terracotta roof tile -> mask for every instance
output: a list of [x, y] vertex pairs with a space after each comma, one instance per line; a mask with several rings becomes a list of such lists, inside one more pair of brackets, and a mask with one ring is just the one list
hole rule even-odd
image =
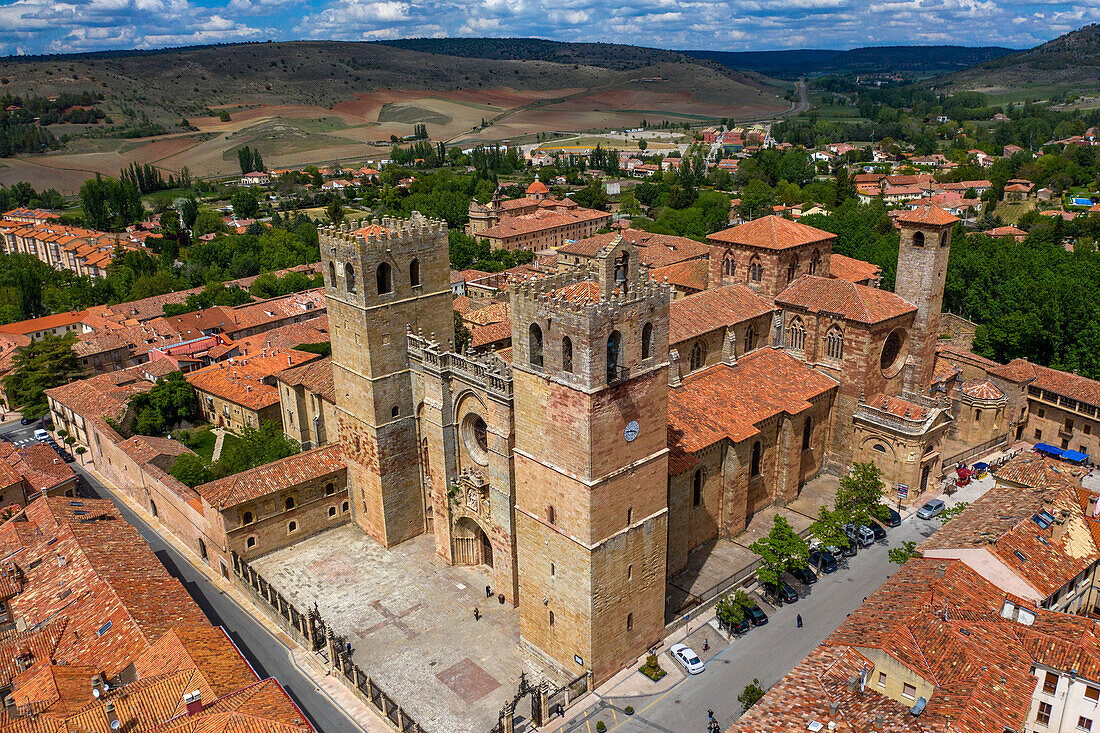
[[268, 464], [198, 486], [195, 490], [216, 509], [221, 510], [247, 502], [313, 479], [345, 470], [340, 446], [335, 444], [293, 455]]
[[656, 234], [637, 229], [628, 228], [621, 231], [594, 235], [563, 246], [557, 249], [558, 254], [574, 255], [591, 258], [620, 235], [624, 241], [629, 242], [638, 248], [639, 262], [652, 268], [666, 266], [687, 260], [704, 259], [709, 255], [709, 247], [692, 239], [672, 235]]
[[304, 364], [277, 372], [275, 376], [278, 380], [294, 386], [300, 385], [312, 392], [331, 402], [335, 403], [335, 389], [333, 379], [332, 357], [325, 357]]
[[820, 242], [830, 242], [836, 238], [834, 234], [773, 215], [759, 218], [731, 228], [708, 235], [708, 241], [719, 244], [737, 244], [772, 250], [780, 250]]
[[717, 329], [741, 323], [774, 312], [774, 305], [742, 284], [735, 284], [704, 291], [672, 301], [670, 308], [670, 345], [674, 345]]
[[835, 253], [831, 253], [829, 260], [829, 277], [844, 280], [855, 283], [864, 283], [868, 281], [878, 279], [881, 275], [881, 268], [874, 264]]
[[1100, 382], [1079, 375], [1042, 366], [1023, 359], [1015, 359], [1004, 366], [990, 371], [990, 373], [1017, 381], [1031, 380], [1029, 386], [1034, 387], [1095, 406], [1100, 407]]
[[185, 379], [197, 390], [243, 406], [252, 410], [258, 410], [279, 403], [278, 389], [273, 383], [274, 375], [290, 366], [296, 366], [318, 359], [317, 354], [289, 349], [274, 349], [267, 352], [254, 353], [248, 356], [233, 358], [223, 362], [219, 362], [187, 374]]
[[502, 218], [500, 223], [477, 233], [477, 238], [504, 238], [566, 226], [570, 224], [581, 223], [602, 219], [610, 220], [611, 213], [581, 208], [567, 210], [557, 209], [540, 209], [532, 213]]
[[649, 269], [650, 278], [659, 282], [666, 281], [675, 286], [689, 290], [702, 291], [707, 289], [709, 277], [709, 265], [707, 259], [692, 259], [661, 267]]
[[154, 382], [146, 377], [148, 369], [143, 365], [121, 370], [107, 373], [46, 390], [48, 396], [77, 413], [86, 415], [90, 414], [109, 417], [115, 420], [121, 420], [125, 413], [128, 402], [135, 394], [151, 391]]
[[1004, 393], [990, 381], [986, 379], [980, 380], [970, 380], [966, 382], [960, 387], [960, 391], [964, 394], [976, 399], [987, 400], [999, 400], [1005, 397]]
[[914, 224], [925, 224], [941, 226], [953, 224], [960, 220], [953, 215], [936, 206], [922, 206], [902, 213], [896, 219], [897, 223]]
[[916, 306], [909, 303], [894, 293], [852, 283], [847, 281], [808, 275], [804, 275], [796, 280], [777, 296], [775, 302], [779, 305], [800, 308], [814, 313], [821, 312], [836, 314], [855, 322], [874, 324], [916, 311]]
[[759, 432], [757, 423], [781, 413], [796, 414], [808, 408], [811, 400], [836, 388], [838, 383], [830, 377], [814, 371], [782, 350], [766, 348], [745, 355], [734, 367], [723, 363], [711, 366], [685, 377], [680, 387], [669, 390], [669, 442], [671, 450], [691, 453], [725, 439], [737, 442], [747, 440]]

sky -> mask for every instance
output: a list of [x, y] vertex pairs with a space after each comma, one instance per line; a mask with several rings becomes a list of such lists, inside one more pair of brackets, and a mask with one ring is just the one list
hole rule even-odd
[[0, 0], [0, 55], [58, 53], [121, 49], [139, 49], [243, 41], [319, 39], [358, 40], [454, 36], [536, 37], [564, 41], [597, 41], [668, 48], [741, 51], [798, 48], [844, 49], [870, 45], [948, 44], [1030, 47], [1100, 19], [1100, 0], [1082, 0], [1074, 4], [1049, 0], [552, 0], [259, 0]]

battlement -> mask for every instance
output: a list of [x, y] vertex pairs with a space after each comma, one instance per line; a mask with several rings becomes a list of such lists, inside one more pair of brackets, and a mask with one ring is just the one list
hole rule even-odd
[[379, 250], [398, 249], [411, 244], [419, 244], [431, 239], [437, 242], [442, 239], [445, 243], [448, 229], [446, 222], [427, 218], [415, 210], [407, 220], [390, 217], [376, 218], [371, 221], [360, 219], [351, 224], [345, 222], [338, 227], [334, 225], [319, 228], [318, 233], [323, 246], [336, 247], [342, 244]]
[[513, 300], [513, 312], [534, 312], [539, 306], [565, 313], [592, 316], [610, 316], [633, 304], [647, 304], [658, 307], [668, 303], [671, 297], [671, 290], [667, 283], [649, 280], [648, 268], [642, 267], [638, 278], [633, 282], [625, 282], [625, 288], [611, 288], [601, 287], [596, 268], [589, 265], [536, 279], [512, 284], [510, 288]]

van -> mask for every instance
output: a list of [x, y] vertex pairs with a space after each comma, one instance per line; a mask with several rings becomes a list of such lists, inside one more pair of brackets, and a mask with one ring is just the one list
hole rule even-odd
[[858, 541], [861, 547], [868, 547], [874, 544], [876, 539], [875, 534], [871, 528], [862, 525], [857, 527], [857, 535]]

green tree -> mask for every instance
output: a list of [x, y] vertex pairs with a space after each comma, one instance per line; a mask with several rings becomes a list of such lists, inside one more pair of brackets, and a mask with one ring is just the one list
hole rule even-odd
[[160, 378], [149, 392], [135, 395], [130, 402], [134, 417], [132, 433], [146, 435], [164, 435], [183, 421], [193, 419], [199, 414], [198, 401], [193, 388], [186, 380], [182, 372], [177, 371]]
[[17, 350], [12, 359], [12, 372], [4, 378], [4, 387], [10, 403], [22, 412], [22, 416], [36, 419], [48, 413], [48, 402], [44, 392], [48, 389], [69, 383], [82, 377], [84, 372], [79, 358], [73, 350], [76, 339], [75, 333], [60, 337], [51, 333]]
[[946, 523], [966, 510], [969, 505], [969, 502], [961, 502], [946, 508], [938, 515], [938, 519], [941, 521], [941, 525]]
[[745, 616], [744, 606], [736, 601], [732, 596], [727, 595], [720, 599], [716, 606], [716, 615], [720, 622], [730, 628], [734, 627], [741, 623]]
[[239, 190], [232, 195], [231, 199], [231, 203], [235, 216], [240, 219], [249, 219], [254, 217], [259, 209], [259, 203], [255, 194], [248, 190]]
[[176, 210], [177, 210], [185, 228], [190, 229], [194, 226], [198, 215], [198, 206], [196, 200], [192, 197], [179, 198], [175, 203]]
[[461, 315], [456, 311], [454, 311], [454, 328], [456, 349], [461, 354], [472, 339], [472, 333], [465, 324]]
[[225, 122], [229, 122], [231, 119], [230, 113], [226, 110], [222, 110], [219, 114], [220, 121]]
[[638, 143], [638, 147], [639, 151], [645, 151], [649, 145], [645, 139], [641, 139]]
[[847, 537], [842, 528], [845, 521], [839, 514], [830, 511], [822, 505], [819, 509], [818, 517], [811, 525], [810, 531], [817, 540], [824, 546], [840, 546], [848, 542]]
[[752, 682], [744, 688], [742, 692], [736, 697], [743, 711], [747, 711], [761, 699], [765, 696], [765, 692], [760, 685], [759, 679], [754, 678]]
[[604, 187], [599, 181], [593, 180], [582, 189], [573, 193], [571, 197], [578, 205], [589, 209], [606, 210], [609, 203], [609, 199]]
[[919, 555], [916, 549], [916, 543], [913, 541], [903, 541], [901, 547], [891, 548], [888, 551], [889, 562], [902, 565], [910, 559]]
[[190, 487], [195, 487], [210, 480], [208, 469], [199, 456], [193, 453], [184, 453], [179, 455], [171, 467], [169, 473], [178, 480]]
[[326, 208], [326, 214], [330, 222], [337, 225], [341, 223], [345, 216], [345, 210], [342, 202], [339, 197], [334, 196]]
[[785, 517], [777, 514], [774, 518], [772, 527], [768, 534], [750, 545], [749, 549], [761, 556], [761, 562], [757, 570], [757, 578], [764, 583], [773, 584], [777, 582], [781, 573], [787, 570], [806, 566], [809, 550], [807, 543], [793, 529]]
[[259, 429], [247, 425], [241, 433], [240, 440], [224, 447], [220, 458], [211, 467], [210, 473], [213, 479], [235, 474], [300, 452], [300, 444], [284, 435], [280, 421], [263, 421]]
[[762, 180], [752, 179], [743, 189], [739, 206], [739, 213], [743, 218], [748, 219], [765, 215], [771, 213], [775, 201], [773, 189]]
[[844, 521], [862, 525], [870, 524], [872, 518], [885, 519], [888, 515], [888, 508], [882, 503], [885, 487], [881, 472], [873, 462], [855, 462], [849, 474], [841, 478], [837, 489], [834, 510]]
[[106, 231], [120, 231], [129, 225], [141, 219], [144, 213], [138, 188], [133, 182], [123, 182], [97, 174], [95, 178], [87, 180], [81, 185], [79, 195], [86, 225], [91, 228]]
[[192, 232], [195, 237], [203, 236], [207, 234], [216, 233], [222, 233], [225, 229], [225, 225], [221, 216], [215, 212], [210, 210], [203, 210], [197, 213], [192, 229]]

